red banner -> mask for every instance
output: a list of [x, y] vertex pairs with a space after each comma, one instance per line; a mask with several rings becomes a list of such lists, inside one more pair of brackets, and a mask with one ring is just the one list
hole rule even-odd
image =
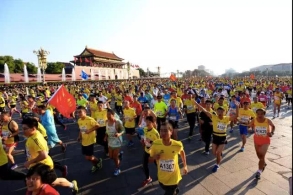
[[171, 74], [170, 79], [170, 80], [175, 81], [177, 80], [176, 76], [173, 74]]
[[70, 118], [70, 114], [72, 114], [76, 109], [76, 103], [75, 99], [66, 89], [63, 85], [53, 94], [53, 95], [48, 101], [48, 103], [56, 108], [61, 114], [67, 118]]

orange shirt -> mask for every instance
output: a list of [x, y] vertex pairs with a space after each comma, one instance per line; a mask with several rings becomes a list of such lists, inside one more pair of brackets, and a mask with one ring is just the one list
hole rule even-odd
[[129, 106], [134, 109], [135, 109], [137, 117], [138, 116], [140, 115], [142, 111], [142, 107], [140, 103], [137, 101], [135, 102], [134, 102]]

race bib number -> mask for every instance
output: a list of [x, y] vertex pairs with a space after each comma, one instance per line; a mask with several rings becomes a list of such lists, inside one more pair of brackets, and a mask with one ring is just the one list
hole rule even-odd
[[159, 162], [160, 166], [160, 170], [166, 172], [174, 172], [174, 168], [175, 164], [174, 165], [174, 160], [160, 160]]
[[168, 118], [172, 121], [176, 121], [176, 116], [171, 116]]
[[194, 107], [192, 106], [187, 106], [187, 110], [190, 111], [192, 111]]
[[257, 108], [253, 107], [255, 108], [252, 108], [253, 112], [256, 113]]
[[98, 121], [98, 125], [99, 124], [104, 126], [105, 124], [105, 120], [101, 119], [98, 119], [97, 123]]
[[163, 113], [160, 111], [158, 111], [156, 112], [157, 116], [163, 116]]
[[249, 121], [249, 117], [247, 116], [241, 116], [240, 118], [241, 122], [246, 123]]
[[288, 98], [292, 98], [292, 95], [288, 95]]
[[257, 135], [266, 136], [267, 134], [267, 128], [265, 127], [260, 126], [256, 126], [255, 129]]
[[265, 102], [265, 98], [260, 98], [261, 103], [262, 102]]
[[86, 127], [80, 127], [80, 129], [81, 133], [85, 133], [87, 129]]
[[7, 138], [10, 134], [10, 132], [3, 131], [2, 134], [3, 137]]
[[278, 101], [280, 98], [278, 96], [274, 96], [274, 99]]
[[29, 151], [27, 147], [26, 146], [26, 150], [24, 151], [26, 151], [26, 155], [27, 159], [30, 159], [31, 156]]
[[217, 128], [219, 131], [225, 131], [226, 129], [226, 127], [227, 125], [223, 123], [219, 122], [218, 121]]

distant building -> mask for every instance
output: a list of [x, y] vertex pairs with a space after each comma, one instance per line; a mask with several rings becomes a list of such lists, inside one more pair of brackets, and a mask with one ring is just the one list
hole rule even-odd
[[230, 68], [231, 69], [226, 69], [225, 72], [225, 74], [235, 74], [236, 72], [234, 69]]
[[205, 70], [205, 66], [201, 65], [199, 65], [198, 68], [198, 70]]
[[264, 65], [256, 67], [250, 69], [250, 71], [261, 71], [261, 72], [269, 70], [270, 71], [287, 72], [292, 72], [292, 63], [280, 63], [282, 64], [268, 65]]

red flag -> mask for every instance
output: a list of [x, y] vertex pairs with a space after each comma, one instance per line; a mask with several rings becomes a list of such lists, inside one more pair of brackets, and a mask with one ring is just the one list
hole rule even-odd
[[86, 58], [85, 57], [85, 62], [87, 63], [91, 62]]
[[175, 75], [173, 74], [170, 75], [170, 80], [172, 81], [176, 81], [177, 79]]
[[68, 118], [70, 118], [70, 114], [72, 114], [76, 109], [76, 103], [75, 99], [66, 89], [63, 85], [53, 94], [53, 95], [48, 101], [49, 104], [53, 106], [64, 116]]
[[91, 59], [90, 62], [90, 66], [93, 66], [93, 63]]
[[255, 75], [253, 74], [251, 74], [250, 77], [250, 79], [254, 80], [255, 79]]
[[79, 61], [82, 62], [82, 58], [80, 57]]

